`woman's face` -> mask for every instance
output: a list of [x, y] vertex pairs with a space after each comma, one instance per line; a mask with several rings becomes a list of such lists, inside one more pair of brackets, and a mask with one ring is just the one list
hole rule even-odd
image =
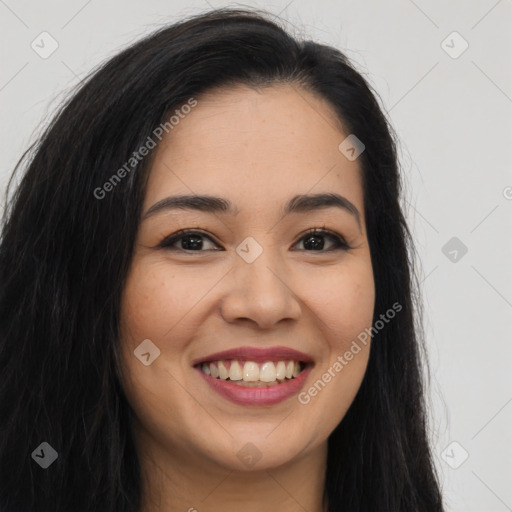
[[[124, 388], [135, 415], [139, 442], [168, 453], [169, 457], [199, 464], [214, 463], [228, 469], [265, 469], [292, 462], [325, 445], [328, 436], [342, 419], [361, 385], [369, 353], [369, 344], [353, 344], [359, 334], [371, 326], [374, 306], [374, 283], [365, 223], [361, 172], [357, 159], [348, 159], [337, 147], [350, 133], [341, 131], [328, 105], [310, 93], [286, 84], [257, 91], [246, 87], [217, 90], [198, 97], [196, 106], [176, 123], [155, 150], [136, 246], [122, 301], [122, 346], [125, 377]], [[181, 196], [195, 196], [195, 206], [177, 208], [167, 200]], [[302, 197], [322, 194], [340, 195], [344, 200], [327, 204]], [[300, 375], [295, 367], [294, 361], [308, 363]], [[313, 228], [328, 230], [332, 234], [307, 234]], [[181, 230], [194, 230], [172, 240], [170, 236]], [[218, 197], [221, 201], [199, 201], [199, 196]], [[236, 349], [249, 350], [221, 355], [217, 353]], [[218, 372], [231, 380], [213, 378]]]

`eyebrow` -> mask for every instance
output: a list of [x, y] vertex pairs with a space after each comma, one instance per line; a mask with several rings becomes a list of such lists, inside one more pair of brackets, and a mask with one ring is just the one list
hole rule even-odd
[[[239, 213], [239, 209], [229, 200], [219, 197], [204, 195], [183, 195], [181, 196], [170, 196], [159, 201], [150, 207], [143, 216], [143, 220], [159, 212], [178, 209], [193, 210], [211, 213], [225, 213], [235, 216]], [[361, 227], [360, 214], [358, 210], [354, 204], [346, 198], [336, 193], [321, 193], [317, 194], [308, 194], [296, 195], [287, 202], [282, 212], [283, 217], [292, 213], [307, 213], [315, 210], [335, 207], [340, 208], [349, 213], [356, 219], [359, 227]]]

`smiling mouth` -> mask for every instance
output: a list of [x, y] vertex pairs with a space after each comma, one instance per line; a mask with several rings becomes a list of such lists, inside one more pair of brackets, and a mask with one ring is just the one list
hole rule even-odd
[[303, 372], [305, 368], [312, 365], [301, 361], [289, 360], [284, 360], [260, 362], [233, 359], [231, 360], [220, 360], [200, 363], [196, 365], [203, 373], [217, 380], [223, 380], [244, 387], [267, 387], [276, 386], [294, 379]]

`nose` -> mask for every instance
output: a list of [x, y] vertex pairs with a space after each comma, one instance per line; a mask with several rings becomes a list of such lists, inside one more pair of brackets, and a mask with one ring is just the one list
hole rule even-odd
[[271, 256], [271, 251], [267, 248], [253, 263], [248, 263], [241, 258], [237, 258], [230, 274], [227, 291], [221, 302], [221, 315], [226, 322], [233, 323], [244, 321], [249, 321], [263, 329], [271, 328], [280, 322], [286, 320], [290, 321], [299, 319], [302, 310], [299, 299], [293, 289], [293, 281], [284, 264], [280, 264], [277, 259]]

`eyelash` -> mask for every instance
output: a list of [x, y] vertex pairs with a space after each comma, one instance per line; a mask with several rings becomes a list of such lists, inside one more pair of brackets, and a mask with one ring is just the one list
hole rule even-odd
[[[339, 250], [346, 251], [353, 248], [347, 244], [343, 237], [325, 228], [325, 226], [322, 228], [313, 228], [304, 233], [298, 241], [294, 245], [298, 243], [309, 236], [324, 236], [329, 238], [334, 242], [335, 246], [331, 249], [315, 251], [315, 250], [302, 249], [307, 252], [315, 252], [324, 253]], [[176, 248], [172, 247], [176, 242], [187, 236], [196, 235], [207, 238], [214, 243], [211, 237], [200, 231], [189, 229], [183, 229], [165, 238], [157, 247], [179, 252], [183, 252], [187, 254], [194, 253], [207, 252], [212, 251], [211, 249], [205, 250], [195, 250]]]

